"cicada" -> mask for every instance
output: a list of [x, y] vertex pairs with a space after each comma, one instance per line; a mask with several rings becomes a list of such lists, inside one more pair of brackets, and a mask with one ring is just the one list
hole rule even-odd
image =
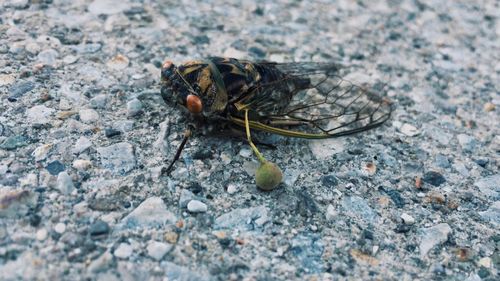
[[[313, 62], [291, 63], [255, 62], [231, 58], [211, 57], [206, 59], [190, 61], [178, 66], [169, 61], [164, 62], [161, 69], [161, 94], [166, 103], [176, 103], [187, 109], [194, 118], [208, 124], [228, 124], [241, 128], [242, 132], [247, 134], [250, 145], [254, 148], [250, 135], [251, 129], [285, 136], [312, 139], [319, 139], [343, 136], [360, 132], [379, 126], [389, 118], [392, 110], [391, 103], [381, 95], [354, 84], [342, 78], [341, 72], [342, 66], [335, 63], [321, 63]], [[168, 171], [179, 157], [189, 135], [187, 133]]]

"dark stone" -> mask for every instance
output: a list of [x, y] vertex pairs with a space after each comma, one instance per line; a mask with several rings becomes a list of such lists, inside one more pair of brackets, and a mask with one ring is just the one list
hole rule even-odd
[[201, 185], [197, 182], [193, 182], [193, 184], [192, 182], [188, 188], [188, 190], [189, 190], [195, 194], [197, 194], [201, 192], [202, 192], [203, 189]]
[[337, 186], [338, 184], [338, 180], [335, 176], [331, 175], [326, 175], [322, 177], [321, 180], [323, 186], [331, 188]]
[[107, 212], [114, 211], [120, 209], [120, 205], [119, 201], [115, 198], [105, 197], [101, 197], [97, 198], [94, 198], [90, 199], [88, 205], [90, 209], [98, 211], [103, 211]]
[[121, 134], [121, 132], [115, 129], [111, 128], [105, 128], [104, 133], [105, 131], [105, 136], [109, 138], [116, 136]]
[[32, 227], [36, 227], [40, 224], [41, 220], [41, 216], [37, 214], [33, 214], [29, 216], [29, 222]]
[[56, 176], [61, 172], [65, 170], [65, 166], [60, 161], [56, 160], [54, 161], [49, 163], [46, 167], [46, 168], [51, 175], [55, 175]]
[[373, 240], [374, 239], [374, 235], [372, 230], [364, 229], [362, 232], [362, 237], [365, 239]]
[[250, 47], [248, 50], [250, 54], [254, 55], [256, 57], [260, 58], [264, 58], [266, 56], [266, 52], [263, 50], [259, 48], [254, 46], [255, 47]]
[[295, 192], [295, 193], [297, 200], [298, 198], [297, 207], [297, 212], [301, 215], [305, 217], [309, 217], [315, 215], [318, 211], [319, 210], [317, 204], [313, 198], [306, 192], [302, 191], [299, 191]]
[[486, 268], [481, 266], [479, 270], [478, 271], [478, 276], [483, 279], [489, 276], [490, 274], [490, 272]]
[[11, 150], [13, 150], [17, 148], [25, 146], [28, 144], [28, 140], [25, 136], [17, 135], [15, 136], [13, 136], [9, 137], [2, 142], [2, 144], [0, 144], [0, 149]]
[[213, 154], [211, 150], [203, 148], [200, 148], [200, 149], [196, 151], [192, 154], [192, 158], [198, 160], [210, 159]]
[[22, 81], [11, 86], [9, 90], [10, 94], [7, 99], [11, 102], [14, 102], [28, 92], [34, 89], [36, 85], [32, 82], [28, 81]]
[[411, 225], [401, 224], [399, 224], [394, 231], [397, 233], [406, 233], [412, 229]]
[[110, 232], [110, 228], [108, 224], [105, 222], [101, 220], [97, 220], [97, 221], [93, 223], [90, 227], [89, 231], [90, 235], [94, 238], [98, 236], [100, 236], [108, 234]]
[[446, 179], [439, 173], [434, 171], [430, 171], [426, 173], [425, 173], [422, 178], [423, 181], [430, 184], [434, 186], [438, 186], [446, 182]]
[[404, 207], [405, 203], [405, 201], [400, 192], [396, 190], [387, 190], [386, 193], [391, 199], [398, 208], [400, 208]]
[[196, 44], [208, 44], [210, 43], [210, 39], [205, 35], [200, 35], [202, 36], [195, 36], [193, 39], [193, 43]]
[[484, 168], [489, 163], [489, 159], [487, 158], [480, 158], [475, 160], [476, 164], [477, 164], [482, 167]]

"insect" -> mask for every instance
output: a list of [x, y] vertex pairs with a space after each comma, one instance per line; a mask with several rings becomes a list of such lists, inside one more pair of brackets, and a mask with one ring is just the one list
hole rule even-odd
[[[194, 118], [202, 122], [234, 125], [246, 133], [250, 145], [254, 148], [250, 134], [250, 129], [292, 137], [315, 139], [338, 137], [361, 132], [379, 126], [390, 117], [392, 109], [390, 102], [383, 97], [343, 79], [340, 74], [343, 67], [334, 63], [318, 63], [314, 62], [292, 63], [257, 62], [231, 58], [211, 57], [206, 59], [190, 61], [178, 66], [169, 61], [164, 62], [161, 69], [161, 94], [166, 103], [176, 103], [187, 109]], [[167, 171], [171, 169], [173, 164], [178, 158], [191, 133], [187, 133], [172, 162]]]

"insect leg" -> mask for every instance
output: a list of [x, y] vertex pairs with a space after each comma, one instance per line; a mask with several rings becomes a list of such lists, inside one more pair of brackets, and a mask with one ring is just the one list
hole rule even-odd
[[250, 130], [248, 118], [248, 109], [245, 109], [245, 126], [247, 137], [249, 144], [259, 160], [262, 163], [266, 162], [265, 158], [262, 155], [252, 141], [250, 133]]
[[161, 172], [164, 174], [169, 175], [173, 167], [174, 163], [178, 160], [183, 149], [192, 133], [191, 129], [188, 128], [184, 133], [184, 137], [178, 149], [177, 150], [175, 155], [172, 161], [168, 167]]

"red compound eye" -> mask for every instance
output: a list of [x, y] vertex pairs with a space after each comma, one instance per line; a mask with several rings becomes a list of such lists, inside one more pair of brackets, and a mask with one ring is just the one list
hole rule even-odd
[[186, 99], [186, 106], [188, 110], [192, 113], [201, 113], [203, 108], [202, 103], [199, 97], [195, 95], [188, 95]]
[[170, 68], [173, 64], [172, 61], [166, 60], [162, 65], [162, 69], [166, 69]]

